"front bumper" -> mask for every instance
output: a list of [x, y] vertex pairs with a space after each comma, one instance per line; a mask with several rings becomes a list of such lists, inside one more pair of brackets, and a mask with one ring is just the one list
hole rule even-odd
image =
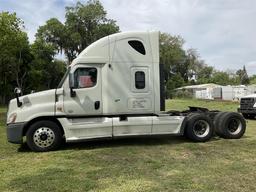
[[17, 144], [22, 144], [23, 142], [23, 130], [25, 126], [25, 123], [11, 123], [13, 124], [8, 124], [7, 127], [7, 138], [8, 142], [14, 143]]
[[256, 114], [256, 108], [251, 108], [247, 109], [249, 108], [245, 109], [238, 108], [237, 110], [239, 113], [250, 114]]

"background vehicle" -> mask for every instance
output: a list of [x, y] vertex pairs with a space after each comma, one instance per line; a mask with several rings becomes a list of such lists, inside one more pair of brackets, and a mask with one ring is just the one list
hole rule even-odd
[[245, 117], [243, 118], [250, 119], [254, 119], [256, 115], [256, 96], [255, 94], [251, 94], [241, 98], [240, 101], [240, 107], [238, 108], [238, 112], [243, 113], [241, 114]]
[[244, 118], [238, 113], [211, 111], [204, 108], [191, 107], [186, 111], [173, 111], [165, 112], [164, 82], [162, 67], [159, 63], [159, 32], [128, 32], [114, 34], [101, 39], [87, 47], [72, 63], [57, 89], [45, 91], [19, 97], [17, 89], [16, 99], [10, 101], [7, 118], [7, 136], [9, 142], [22, 143], [22, 139], [25, 135], [28, 146], [35, 151], [46, 151], [53, 150], [59, 147], [63, 139], [68, 142], [99, 138], [109, 138], [152, 135], [184, 135], [194, 141], [199, 141], [203, 142], [209, 140], [215, 131], [220, 137], [235, 139], [239, 138], [244, 134], [246, 127]]

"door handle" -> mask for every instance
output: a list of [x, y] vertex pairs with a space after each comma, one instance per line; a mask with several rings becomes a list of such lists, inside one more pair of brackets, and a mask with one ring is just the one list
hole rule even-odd
[[94, 106], [97, 111], [100, 107], [100, 101], [95, 101]]

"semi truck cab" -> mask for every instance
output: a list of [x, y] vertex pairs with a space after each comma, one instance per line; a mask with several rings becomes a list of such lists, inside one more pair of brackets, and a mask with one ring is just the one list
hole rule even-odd
[[240, 99], [240, 105], [238, 109], [238, 112], [242, 113], [243, 117], [247, 119], [254, 119], [256, 115], [256, 94], [253, 94], [245, 96]]
[[[24, 136], [29, 147], [35, 151], [47, 151], [57, 149], [63, 141], [72, 142], [100, 138], [109, 138], [139, 136], [166, 135], [185, 135], [195, 141], [208, 141], [215, 131], [228, 138], [240, 138], [244, 133], [246, 125], [244, 120], [239, 113], [224, 113], [226, 118], [220, 119], [219, 112], [191, 106], [189, 110], [180, 112], [174, 111], [165, 112], [162, 68], [159, 62], [159, 32], [123, 32], [104, 37], [89, 46], [83, 51], [78, 56], [71, 64], [59, 85], [56, 89], [39, 92], [19, 97], [19, 89], [16, 90], [16, 98], [11, 100], [8, 108], [7, 119], [7, 137], [9, 142], [22, 144]], [[224, 122], [229, 121], [231, 117], [235, 120], [232, 125], [232, 130], [220, 124], [215, 128], [220, 121]]]

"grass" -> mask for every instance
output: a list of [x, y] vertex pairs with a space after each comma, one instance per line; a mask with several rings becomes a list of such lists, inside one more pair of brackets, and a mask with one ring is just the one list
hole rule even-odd
[[185, 99], [177, 99], [173, 100], [168, 100], [166, 103], [166, 107], [168, 111], [168, 109], [177, 110], [184, 110], [188, 108], [188, 106], [192, 106], [203, 107], [207, 108], [211, 110], [231, 111], [237, 111], [239, 104], [238, 102], [226, 101], [219, 101], [205, 100], [189, 99], [191, 100]]
[[[0, 191], [105, 191], [113, 192], [128, 191], [222, 191], [237, 191], [241, 192], [246, 191], [255, 191], [256, 187], [255, 183], [256, 177], [256, 121], [252, 120], [248, 121], [248, 128], [244, 138], [237, 140], [227, 140], [216, 137], [205, 143], [193, 143], [181, 137], [136, 139], [130, 139], [99, 141], [71, 144], [67, 144], [59, 151], [44, 153], [35, 153], [30, 151], [25, 144], [21, 146], [7, 143], [4, 122], [5, 119], [4, 114], [5, 109], [1, 108], [0, 116]], [[228, 111], [235, 111], [238, 104], [230, 102], [221, 102], [190, 100], [168, 100], [167, 105], [168, 109], [183, 109], [189, 105], [199, 106]]]

